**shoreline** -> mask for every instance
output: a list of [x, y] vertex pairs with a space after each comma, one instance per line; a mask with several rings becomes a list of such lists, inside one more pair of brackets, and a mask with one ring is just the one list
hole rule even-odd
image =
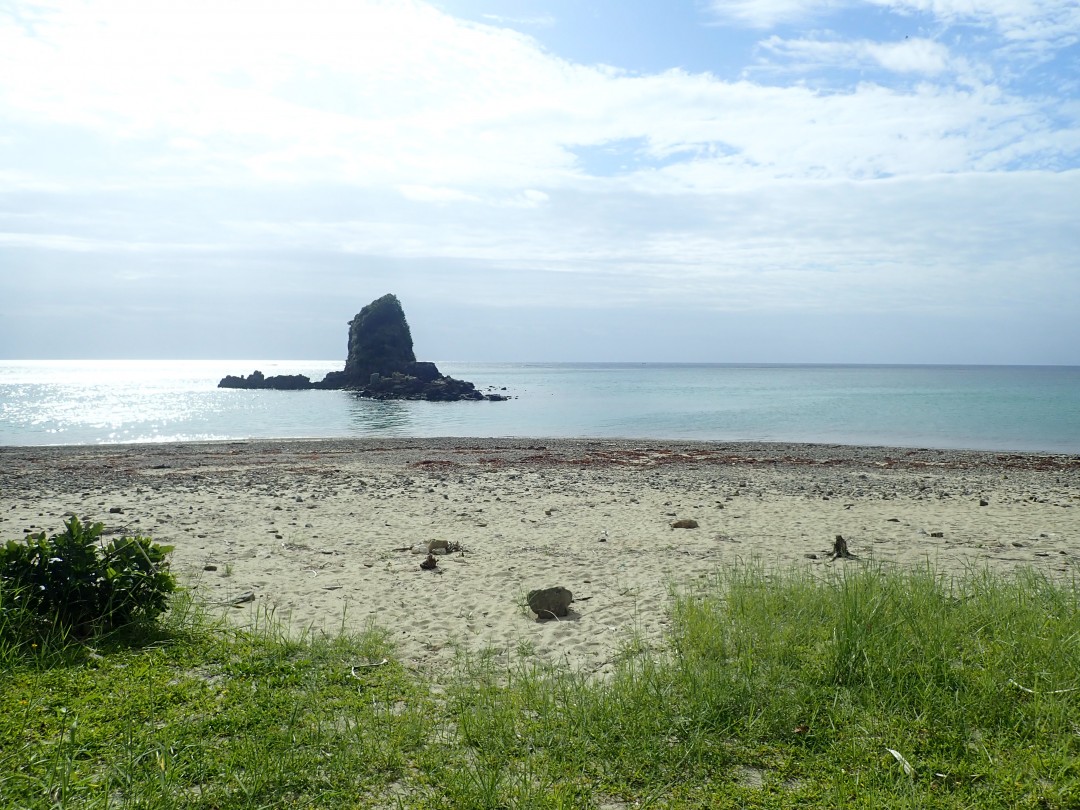
[[[224, 604], [251, 590], [256, 600], [224, 609], [233, 623], [263, 622], [268, 614], [296, 629], [332, 632], [375, 624], [388, 630], [404, 662], [433, 673], [447, 667], [461, 651], [539, 660], [602, 675], [632, 633], [651, 646], [663, 641], [670, 587], [691, 587], [736, 564], [821, 567], [822, 573], [854, 564], [929, 565], [946, 575], [984, 566], [1003, 573], [1027, 566], [1056, 577], [1080, 573], [1080, 455], [774, 443], [584, 439], [295, 439], [156, 444], [0, 447], [0, 542], [35, 531], [57, 532], [67, 512], [105, 523], [110, 534], [143, 534], [174, 548], [170, 561], [179, 579], [207, 603]], [[575, 594], [569, 617], [541, 622], [522, 605], [528, 589], [564, 585]], [[437, 558], [436, 570], [422, 570], [412, 548], [435, 538], [460, 544], [466, 551]], [[861, 561], [827, 561], [834, 535], [842, 534]], [[677, 520], [696, 520], [696, 529], [671, 528]]]
[[928, 458], [932, 456], [957, 456], [972, 462], [990, 462], [1033, 457], [1080, 462], [1080, 453], [1065, 451], [994, 449], [788, 441], [763, 441], [605, 437], [485, 437], [463, 436], [415, 437], [350, 437], [329, 437], [231, 438], [151, 442], [115, 442], [86, 444], [0, 445], [0, 455], [23, 453], [53, 455], [88, 453], [177, 451], [180, 455], [207, 452], [227, 447], [231, 449], [242, 448], [258, 451], [263, 449], [306, 448], [311, 452], [420, 451], [448, 451], [489, 449], [506, 451], [542, 449], [568, 454], [600, 448], [631, 449], [637, 447], [651, 448], [728, 450], [734, 453], [769, 455], [804, 453], [810, 457], [860, 458], [871, 459], [881, 456]]
[[722, 439], [683, 437], [670, 438], [649, 436], [629, 437], [600, 435], [592, 436], [520, 436], [512, 434], [492, 437], [480, 435], [445, 436], [433, 435], [405, 436], [395, 435], [377, 436], [352, 434], [336, 436], [263, 436], [199, 438], [174, 438], [145, 440], [80, 442], [48, 444], [0, 444], [0, 450], [55, 451], [75, 451], [94, 448], [117, 450], [162, 447], [209, 447], [225, 445], [269, 445], [320, 444], [362, 445], [429, 443], [433, 446], [448, 442], [511, 445], [541, 444], [562, 446], [585, 445], [625, 445], [718, 446], [755, 449], [802, 448], [882, 452], [897, 455], [909, 453], [941, 453], [980, 456], [1005, 455], [1080, 458], [1080, 447], [1063, 446], [1052, 450], [1041, 447], [935, 445], [931, 442], [894, 445], [873, 442], [807, 439]]

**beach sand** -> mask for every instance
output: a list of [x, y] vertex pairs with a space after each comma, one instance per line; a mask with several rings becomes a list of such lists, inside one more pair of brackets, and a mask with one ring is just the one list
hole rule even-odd
[[[264, 623], [269, 614], [298, 630], [363, 629], [370, 621], [388, 631], [403, 662], [433, 675], [465, 653], [545, 662], [603, 675], [632, 635], [649, 645], [662, 644], [672, 586], [689, 587], [737, 564], [756, 562], [767, 567], [807, 567], [821, 572], [852, 565], [929, 566], [946, 573], [982, 567], [1007, 571], [1026, 566], [1060, 577], [1080, 573], [1080, 457], [811, 445], [612, 441], [438, 439], [270, 441], [78, 447], [0, 448], [0, 540], [16, 539], [31, 531], [59, 532], [66, 513], [105, 523], [109, 534], [141, 534], [173, 547], [172, 567], [182, 582], [240, 624]], [[575, 599], [566, 618], [541, 621], [523, 605], [529, 589], [566, 586]], [[438, 557], [434, 570], [423, 570], [414, 548], [435, 538], [465, 549]], [[860, 560], [828, 559], [837, 533]], [[697, 528], [671, 528], [677, 520], [696, 520]], [[256, 597], [235, 607], [229, 604], [248, 591]]]

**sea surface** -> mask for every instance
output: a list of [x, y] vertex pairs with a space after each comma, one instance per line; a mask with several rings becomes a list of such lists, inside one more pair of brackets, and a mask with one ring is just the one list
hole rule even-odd
[[256, 368], [267, 374], [306, 374], [314, 380], [342, 367], [342, 361], [0, 361], [0, 445], [16, 446], [223, 440], [255, 438], [374, 437], [586, 437], [769, 441], [1065, 453], [1080, 454], [1080, 367], [1014, 366], [917, 366], [488, 363], [438, 362], [442, 372], [510, 396], [510, 401], [442, 403], [366, 400], [346, 391], [279, 392], [217, 389], [217, 381], [226, 374], [247, 374]]

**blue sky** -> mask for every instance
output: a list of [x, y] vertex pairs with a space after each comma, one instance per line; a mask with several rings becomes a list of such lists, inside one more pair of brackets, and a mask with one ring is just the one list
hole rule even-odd
[[1074, 0], [694, 0], [679, 2], [535, 0], [287, 0], [269, 5], [251, 0], [95, 0], [0, 2], [0, 358], [217, 357], [344, 358], [346, 322], [367, 302], [389, 291], [402, 298], [420, 357], [451, 360], [989, 363], [1080, 364], [1080, 7]]

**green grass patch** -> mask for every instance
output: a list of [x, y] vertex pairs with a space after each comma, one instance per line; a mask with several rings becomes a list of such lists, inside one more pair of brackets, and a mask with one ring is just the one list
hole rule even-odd
[[191, 612], [138, 639], [109, 636], [51, 651], [46, 662], [26, 657], [3, 673], [6, 712], [0, 718], [0, 792], [5, 807], [174, 807], [363, 806], [365, 796], [384, 795], [428, 736], [430, 717], [422, 689], [395, 663], [372, 667], [390, 651], [383, 635], [374, 629], [359, 636], [290, 638], [269, 625], [262, 632], [244, 632], [211, 623]]
[[1024, 571], [1009, 579], [980, 572], [949, 580], [926, 570], [903, 572], [849, 565], [778, 573], [744, 566], [701, 588], [675, 595], [669, 648], [657, 653], [630, 642], [614, 675], [602, 682], [540, 666], [499, 667], [491, 655], [473, 658], [437, 690], [392, 660], [384, 635], [374, 628], [353, 637], [290, 636], [272, 624], [246, 633], [210, 622], [180, 596], [161, 626], [136, 638], [113, 635], [2, 654], [5, 713], [0, 714], [0, 795], [5, 806], [104, 808], [408, 807], [412, 808], [751, 807], [1069, 808], [1080, 804], [1080, 587]]

